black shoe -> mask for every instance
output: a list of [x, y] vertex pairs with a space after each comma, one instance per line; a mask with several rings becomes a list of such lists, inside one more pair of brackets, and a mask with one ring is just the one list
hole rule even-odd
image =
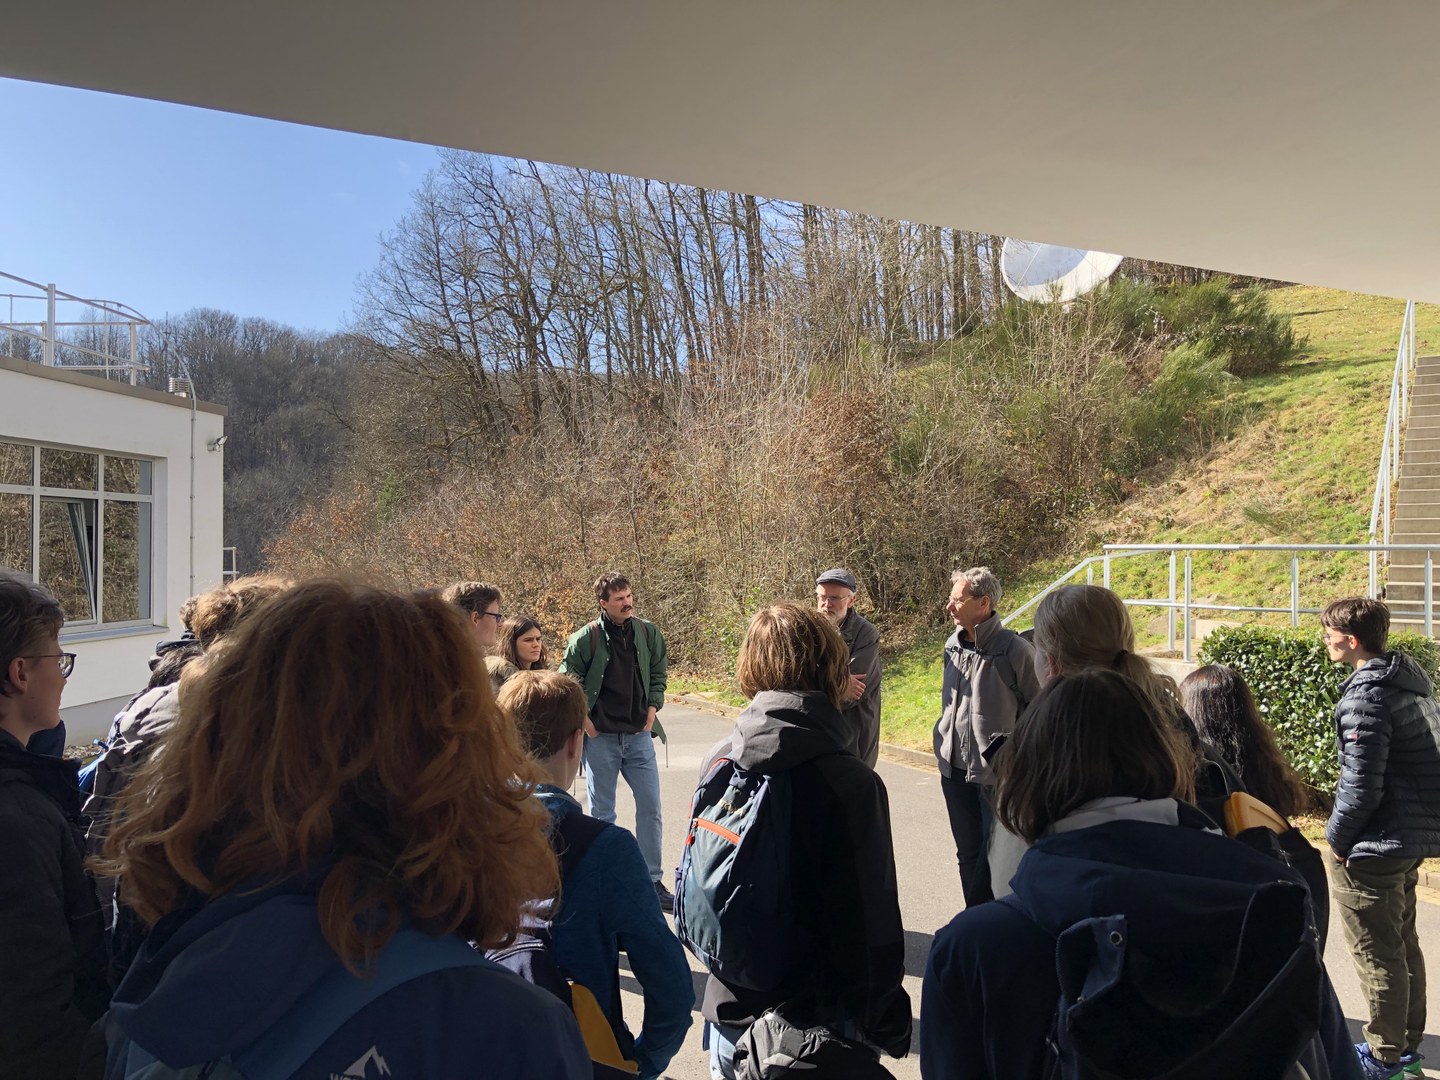
[[656, 895], [662, 910], [667, 913], [673, 913], [675, 898], [673, 894], [666, 888], [663, 882], [658, 880], [654, 883]]

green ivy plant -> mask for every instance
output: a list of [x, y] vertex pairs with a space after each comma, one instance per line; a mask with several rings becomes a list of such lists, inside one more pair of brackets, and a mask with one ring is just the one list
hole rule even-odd
[[[1275, 733], [1281, 749], [1304, 782], [1327, 804], [1332, 797], [1339, 778], [1334, 713], [1342, 682], [1352, 669], [1330, 662], [1322, 642], [1320, 629], [1281, 629], [1253, 626], [1217, 628], [1203, 642], [1199, 657], [1204, 664], [1226, 664], [1246, 678], [1261, 714]], [[1440, 672], [1440, 648], [1433, 639], [1409, 631], [1390, 634], [1389, 647], [1412, 657], [1434, 682]]]

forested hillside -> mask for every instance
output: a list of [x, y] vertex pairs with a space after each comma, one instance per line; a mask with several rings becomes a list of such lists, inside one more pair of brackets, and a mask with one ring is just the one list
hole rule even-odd
[[869, 603], [898, 637], [926, 620], [953, 566], [984, 560], [1008, 572], [1054, 549], [1082, 515], [1133, 493], [1151, 463], [1224, 436], [1237, 418], [1228, 403], [1236, 379], [1275, 369], [1295, 348], [1288, 320], [1271, 312], [1265, 291], [1190, 270], [1127, 261], [1112, 287], [1069, 308], [1009, 303], [998, 273], [999, 238], [667, 184], [453, 152], [416, 192], [413, 211], [383, 238], [376, 270], [360, 285], [351, 333], [323, 339], [214, 312], [192, 312], [155, 337], [150, 358], [158, 380], [188, 364], [200, 394], [231, 406], [226, 529], [247, 571], [265, 563], [292, 572], [353, 569], [419, 586], [464, 576], [494, 579], [507, 590], [507, 610], [535, 612], [556, 636], [590, 614], [589, 580], [611, 566], [632, 574], [644, 612], [666, 625], [680, 666], [724, 667], [753, 608], [769, 598], [808, 594], [817, 568], [845, 563], [859, 575]]

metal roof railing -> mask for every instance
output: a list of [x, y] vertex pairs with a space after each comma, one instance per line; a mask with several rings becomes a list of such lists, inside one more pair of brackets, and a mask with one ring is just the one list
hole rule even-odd
[[[0, 322], [0, 334], [9, 335], [5, 344], [12, 355], [30, 359], [30, 342], [39, 343], [40, 363], [45, 366], [102, 373], [109, 379], [116, 372], [133, 386], [149, 367], [139, 359], [139, 333], [151, 322], [127, 305], [113, 301], [82, 298], [59, 290], [54, 284], [41, 284], [0, 271], [0, 278], [35, 291], [0, 293], [7, 318]], [[23, 352], [16, 349], [16, 339], [28, 343]]]

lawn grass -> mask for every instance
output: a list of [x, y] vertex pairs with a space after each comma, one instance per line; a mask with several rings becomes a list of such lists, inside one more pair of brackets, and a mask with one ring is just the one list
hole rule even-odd
[[720, 678], [716, 676], [693, 672], [671, 672], [667, 684], [667, 693], [687, 694], [705, 697], [720, 704], [743, 708], [748, 700], [739, 692], [733, 681]]
[[[1296, 329], [1307, 338], [1300, 355], [1278, 374], [1246, 380], [1235, 386], [1235, 401], [1243, 418], [1235, 434], [1204, 455], [1151, 469], [1135, 496], [1077, 523], [1074, 544], [1030, 565], [1008, 582], [1002, 611], [1016, 607], [1105, 543], [1365, 543], [1404, 302], [1302, 285], [1271, 291], [1274, 307], [1292, 313]], [[934, 632], [886, 658], [881, 738], [900, 745], [929, 749], [931, 725], [938, 714], [943, 639], [951, 628], [937, 624]], [[1287, 607], [1290, 598], [1288, 553], [1266, 555], [1198, 554], [1193, 561], [1193, 596], [1218, 602]], [[1301, 606], [1320, 606], [1336, 597], [1366, 590], [1369, 564], [1362, 556], [1303, 556], [1300, 567]], [[1157, 554], [1112, 562], [1112, 585], [1129, 597], [1168, 595], [1168, 560]], [[1418, 356], [1440, 351], [1440, 306], [1418, 306]], [[1142, 645], [1165, 641], [1167, 623], [1161, 611], [1134, 610]], [[1012, 624], [1020, 629], [1030, 625], [1028, 615]], [[1267, 621], [1288, 623], [1288, 616], [1270, 616]]]

